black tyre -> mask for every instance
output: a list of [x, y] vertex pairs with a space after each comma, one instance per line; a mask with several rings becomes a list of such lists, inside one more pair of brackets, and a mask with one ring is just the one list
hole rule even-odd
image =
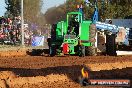
[[49, 49], [50, 53], [51, 58], [52, 57], [56, 55], [56, 50], [55, 46], [51, 46]]
[[95, 46], [96, 39], [95, 41], [96, 33], [96, 28], [94, 24], [92, 24], [90, 25], [90, 29], [89, 33], [90, 31], [89, 40], [92, 44], [92, 46], [87, 47], [86, 45], [85, 50], [85, 54], [88, 56], [96, 56], [97, 54], [97, 48]]
[[116, 52], [116, 45], [115, 41], [116, 35], [115, 34], [109, 35], [107, 33], [106, 38], [106, 54], [110, 56], [116, 56], [117, 55]]
[[79, 49], [80, 53], [79, 54], [80, 57], [84, 57], [85, 55], [85, 46], [81, 45], [80, 44]]

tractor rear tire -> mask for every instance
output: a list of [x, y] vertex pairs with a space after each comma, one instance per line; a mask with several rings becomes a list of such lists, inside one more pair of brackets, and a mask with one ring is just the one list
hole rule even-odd
[[97, 49], [95, 45], [96, 39], [95, 40], [96, 34], [96, 28], [94, 24], [91, 24], [90, 27], [90, 31], [89, 29], [90, 35], [89, 36], [89, 40], [92, 44], [92, 46], [86, 46], [85, 49], [85, 55], [88, 56], [96, 56], [97, 54]]
[[116, 50], [116, 45], [115, 41], [116, 35], [115, 34], [109, 35], [107, 33], [106, 38], [106, 54], [110, 56], [116, 56], [117, 55]]

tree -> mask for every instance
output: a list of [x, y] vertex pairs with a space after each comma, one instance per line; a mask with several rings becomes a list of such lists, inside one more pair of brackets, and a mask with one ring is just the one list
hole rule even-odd
[[132, 15], [132, 10], [131, 12], [132, 6], [132, 0], [104, 0], [104, 6], [103, 10], [104, 14], [101, 14], [102, 11], [99, 7], [100, 14], [104, 20], [105, 19], [107, 18], [116, 19], [121, 18], [122, 19], [126, 17], [127, 16]]
[[20, 15], [21, 11], [20, 12], [21, 8], [21, 5], [20, 4], [21, 0], [5, 0], [6, 6], [7, 4], [6, 10], [7, 8], [7, 12], [11, 13], [9, 15], [13, 17], [13, 16], [17, 16]]
[[[29, 23], [34, 23], [38, 25], [39, 27], [39, 25], [43, 25], [45, 23], [45, 19], [42, 14], [41, 12], [41, 8], [43, 3], [42, 0], [23, 0], [24, 6], [24, 22]], [[5, 13], [6, 17], [10, 17], [9, 16], [13, 18], [16, 16], [20, 16], [21, 14], [21, 0], [5, 0], [6, 6], [7, 4], [6, 10], [7, 8], [7, 12]]]
[[[97, 4], [99, 13], [100, 21], [106, 21], [104, 20], [109, 18], [112, 19], [122, 18], [122, 19], [131, 15], [132, 15], [132, 0], [98, 0]], [[83, 10], [85, 18], [91, 20], [91, 19], [93, 15], [94, 10], [94, 6], [88, 5], [86, 5], [85, 0], [67, 0], [65, 4], [61, 5], [60, 6], [51, 8], [47, 11], [45, 16], [46, 18], [49, 22], [49, 23], [53, 23], [63, 19], [67, 17], [62, 18], [58, 18], [60, 17], [60, 15], [66, 16], [66, 13], [69, 12], [74, 11], [78, 11], [77, 6], [77, 5], [81, 5], [83, 6]], [[96, 0], [88, 0], [93, 4], [94, 4]], [[63, 11], [64, 12], [57, 10], [61, 8], [62, 11], [63, 9]], [[60, 7], [64, 7], [62, 8]], [[57, 14], [58, 13], [60, 14]]]
[[24, 19], [26, 19], [28, 21], [33, 22], [37, 22], [37, 20], [40, 16], [41, 12], [42, 1], [40, 0], [24, 0]]

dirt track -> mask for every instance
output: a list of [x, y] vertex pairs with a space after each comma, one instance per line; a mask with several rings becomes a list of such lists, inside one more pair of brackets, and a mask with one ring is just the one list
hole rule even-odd
[[[81, 57], [83, 58], [76, 56], [56, 57], [36, 56], [28, 56], [26, 55], [26, 51], [22, 50], [18, 51], [12, 51], [4, 53], [2, 51], [0, 54], [1, 55], [0, 60], [0, 86], [4, 88], [69, 88], [79, 88], [81, 87], [79, 83], [79, 78], [81, 75], [81, 70], [83, 66], [87, 67], [90, 71], [90, 78], [106, 79], [131, 79], [132, 81], [132, 56], [123, 56], [113, 57], [107, 56]], [[112, 87], [102, 87], [93, 86], [89, 88], [114, 88]], [[20, 52], [20, 57], [19, 55]]]

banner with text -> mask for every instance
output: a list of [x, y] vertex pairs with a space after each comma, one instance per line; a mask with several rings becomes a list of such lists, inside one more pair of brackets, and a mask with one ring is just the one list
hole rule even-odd
[[32, 39], [32, 46], [43, 46], [44, 44], [44, 36], [33, 36]]

